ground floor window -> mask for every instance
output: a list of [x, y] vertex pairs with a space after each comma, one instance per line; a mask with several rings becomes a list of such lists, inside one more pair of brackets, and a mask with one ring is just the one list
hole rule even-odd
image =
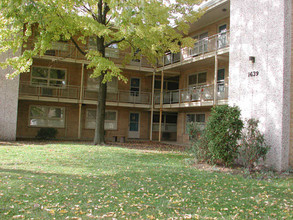
[[186, 134], [187, 132], [187, 124], [191, 122], [195, 122], [199, 125], [201, 129], [204, 129], [205, 125], [206, 118], [204, 113], [189, 113], [187, 114], [186, 115]]
[[42, 106], [37, 106], [31, 105], [33, 106], [30, 106], [29, 120], [29, 124], [30, 126], [41, 127], [47, 127], [64, 128], [65, 126], [65, 108], [63, 107]]
[[[177, 130], [177, 113], [162, 113], [162, 131], [165, 132], [176, 132]], [[160, 116], [159, 113], [154, 113], [153, 118], [153, 131], [159, 131], [159, 120]]]
[[[117, 111], [113, 110], [106, 110], [105, 117], [105, 122], [104, 126], [105, 130], [117, 130]], [[90, 129], [95, 129], [96, 117], [96, 110], [94, 109], [87, 109], [86, 112], [86, 117], [85, 128]]]

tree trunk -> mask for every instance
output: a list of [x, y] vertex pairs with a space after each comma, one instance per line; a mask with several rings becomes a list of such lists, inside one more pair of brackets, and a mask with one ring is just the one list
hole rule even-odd
[[[97, 100], [98, 100], [97, 104], [96, 117], [96, 124], [94, 140], [94, 145], [103, 144], [105, 143], [105, 132], [104, 125], [105, 117], [106, 99], [107, 89], [107, 85], [106, 83], [102, 83], [105, 76], [107, 72], [102, 72], [100, 76], [99, 77], [99, 87]], [[105, 53], [104, 38], [102, 37], [97, 37], [97, 49], [101, 54], [104, 58], [105, 57]]]
[[98, 100], [96, 114], [96, 125], [95, 132], [94, 143], [95, 145], [100, 144], [104, 144], [105, 142], [105, 133], [104, 126], [105, 116], [106, 100], [107, 88], [107, 84], [103, 83], [102, 83], [105, 73], [102, 73], [100, 77], [99, 83]]

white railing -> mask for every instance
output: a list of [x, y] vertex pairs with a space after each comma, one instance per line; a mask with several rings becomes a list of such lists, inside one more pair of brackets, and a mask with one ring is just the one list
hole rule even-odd
[[163, 58], [158, 61], [158, 65], [159, 67], [165, 65], [165, 66], [171, 64], [184, 61], [192, 58], [193, 57], [218, 50], [224, 48], [229, 47], [230, 39], [230, 33], [231, 32], [227, 31], [226, 32], [222, 32], [217, 34], [198, 41], [195, 44], [193, 48], [182, 48], [180, 52], [176, 53], [167, 53]]
[[[177, 90], [168, 91], [163, 93], [163, 104], [172, 104], [190, 102], [194, 102], [213, 101], [214, 99], [214, 86], [212, 83], [211, 85], [207, 85], [195, 86], [190, 88]], [[217, 100], [223, 100], [228, 99], [228, 85], [224, 83], [218, 83], [217, 86]], [[160, 104], [160, 93], [156, 93], [155, 96], [155, 104]]]

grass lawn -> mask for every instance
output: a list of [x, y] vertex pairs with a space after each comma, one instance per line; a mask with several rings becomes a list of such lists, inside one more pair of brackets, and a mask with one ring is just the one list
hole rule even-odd
[[86, 219], [97, 218], [136, 219], [140, 218], [147, 219], [186, 219], [193, 218], [256, 219], [260, 218], [269, 219], [293, 218], [293, 177], [274, 179], [271, 182], [245, 178], [241, 176], [214, 172], [201, 171], [187, 165], [186, 160], [191, 157], [184, 153], [148, 151], [115, 147], [74, 144], [46, 144], [42, 145], [30, 144], [17, 144], [9, 146], [0, 145], [0, 219], [22, 218], [27, 219]]

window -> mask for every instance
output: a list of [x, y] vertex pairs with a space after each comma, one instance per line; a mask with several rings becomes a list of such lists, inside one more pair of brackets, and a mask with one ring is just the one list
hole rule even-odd
[[[110, 46], [105, 49], [105, 56], [108, 57], [115, 58], [119, 58], [119, 53], [118, 44], [111, 44]], [[88, 44], [88, 48], [92, 50], [97, 50], [97, 45], [96, 38], [94, 37], [90, 37], [89, 40]]]
[[131, 96], [139, 96], [140, 90], [140, 79], [138, 78], [131, 78], [130, 87], [130, 92]]
[[207, 74], [208, 73], [205, 72], [201, 73], [189, 75], [188, 85], [190, 86], [195, 85], [206, 84], [206, 80]]
[[[177, 113], [162, 113], [162, 121], [161, 119], [162, 125], [162, 131], [167, 132], [176, 132], [177, 130]], [[159, 131], [159, 119], [160, 117], [158, 113], [154, 113], [153, 118], [153, 131]]]
[[204, 129], [205, 123], [205, 114], [201, 113], [202, 114], [186, 114], [186, 132], [187, 130], [187, 124], [190, 122], [194, 122], [198, 123], [199, 127], [202, 129]]
[[[87, 79], [87, 89], [90, 90], [98, 90], [99, 86], [99, 78], [91, 78], [90, 75], [91, 75], [89, 72]], [[109, 82], [107, 82], [107, 92], [117, 92], [118, 88], [118, 81], [117, 77], [113, 77], [111, 81]]]
[[218, 42], [218, 47], [219, 49], [224, 47], [228, 44], [227, 39], [227, 25], [225, 24], [220, 26], [219, 27]]
[[205, 52], [208, 52], [208, 32], [204, 32], [206, 33], [203, 33], [199, 35], [193, 37], [193, 39], [197, 40], [194, 45], [194, 46], [190, 51], [190, 55], [193, 56], [201, 54]]
[[[105, 122], [104, 126], [105, 130], [117, 130], [117, 111], [110, 110], [106, 110], [105, 117]], [[88, 129], [95, 129], [96, 117], [96, 110], [94, 109], [87, 109], [86, 114], [86, 118], [85, 127]]]
[[29, 124], [30, 126], [41, 127], [47, 127], [64, 128], [65, 124], [65, 108], [61, 107], [43, 106], [30, 106], [29, 120]]
[[31, 84], [36, 85], [40, 85], [48, 87], [64, 87], [66, 84], [66, 70], [62, 69], [57, 69], [42, 67], [32, 67], [31, 74]]

